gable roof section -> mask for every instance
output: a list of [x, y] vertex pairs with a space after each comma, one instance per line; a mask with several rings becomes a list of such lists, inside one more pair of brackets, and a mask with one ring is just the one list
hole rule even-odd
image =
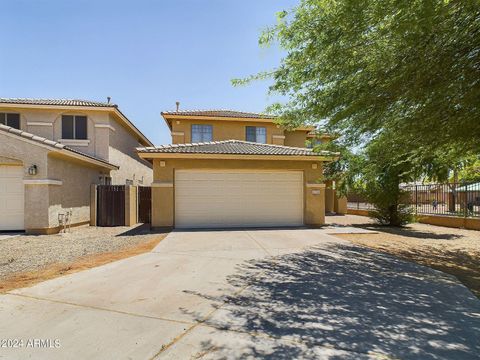
[[243, 156], [281, 156], [282, 158], [289, 157], [303, 157], [301, 158], [311, 157], [312, 160], [316, 160], [320, 157], [333, 159], [339, 154], [325, 151], [319, 153], [311, 151], [312, 149], [266, 144], [237, 140], [227, 140], [223, 141], [218, 141], [202, 143], [178, 144], [172, 144], [155, 147], [136, 148], [143, 158], [153, 158], [152, 154], [173, 154], [196, 155], [234, 155], [240, 158]]
[[64, 153], [66, 155], [72, 157], [107, 168], [114, 170], [119, 169], [119, 167], [106, 161], [102, 159], [82, 152], [55, 141], [51, 140], [26, 132], [1, 124], [0, 125], [0, 133], [4, 133], [8, 135], [12, 135], [26, 141], [29, 141], [37, 144], [37, 145], [46, 147], [58, 152]]
[[[185, 110], [161, 112], [161, 114], [171, 131], [172, 129], [172, 125], [171, 121], [175, 119], [184, 119], [213, 120], [238, 121], [273, 123], [279, 117], [273, 115], [258, 113], [239, 111], [224, 109], [213, 109], [211, 110]], [[315, 126], [305, 125], [294, 130], [310, 131], [315, 129]]]
[[99, 110], [113, 112], [123, 123], [127, 128], [138, 136], [141, 143], [148, 146], [153, 146], [153, 144], [120, 110], [117, 104], [77, 99], [40, 99], [18, 98], [0, 98], [0, 106], [5, 105], [23, 107], [44, 107], [53, 107], [77, 109]]
[[76, 106], [99, 107], [117, 107], [117, 105], [112, 103], [99, 102], [86, 100], [76, 99], [40, 99], [18, 98], [0, 98], [0, 103], [11, 104], [39, 105], [64, 106]]
[[275, 119], [275, 116], [266, 114], [255, 113], [222, 109], [216, 110], [187, 110], [171, 111], [161, 112], [162, 116], [168, 115], [191, 116], [217, 117], [243, 118], [266, 119]]

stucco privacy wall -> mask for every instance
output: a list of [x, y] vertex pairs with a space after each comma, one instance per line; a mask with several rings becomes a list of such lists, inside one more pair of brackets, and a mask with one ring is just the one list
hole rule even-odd
[[[174, 226], [174, 186], [175, 170], [186, 169], [216, 169], [233, 170], [237, 169], [248, 170], [302, 170], [304, 174], [304, 217], [306, 225], [321, 225], [325, 223], [324, 200], [324, 191], [323, 184], [315, 184], [322, 174], [322, 163], [310, 161], [274, 160], [227, 160], [163, 159], [154, 159], [154, 183], [152, 187], [152, 227], [170, 227]], [[161, 166], [160, 162], [164, 162], [165, 166]], [[314, 183], [313, 187], [307, 186]], [[312, 167], [315, 163], [316, 169]], [[206, 207], [208, 210], [208, 203]]]
[[282, 145], [283, 141], [280, 144], [276, 138], [274, 142], [273, 136], [283, 136], [284, 130], [276, 124], [264, 122], [240, 121], [226, 120], [222, 121], [218, 120], [197, 120], [193, 118], [191, 119], [175, 119], [171, 120], [172, 124], [172, 143], [191, 143], [191, 128], [192, 124], [201, 124], [212, 125], [213, 137], [213, 141], [218, 141], [234, 139], [242, 140], [246, 140], [246, 126], [252, 126], [265, 127], [267, 134], [267, 144], [273, 144], [271, 143]]
[[109, 132], [110, 145], [109, 148], [109, 161], [120, 166], [119, 170], [111, 171], [112, 180], [112, 184], [117, 185], [124, 185], [126, 179], [133, 181], [133, 185], [139, 185], [150, 186], [153, 179], [153, 173], [151, 163], [140, 158], [137, 154], [136, 149], [139, 145], [138, 140], [129, 133], [127, 129], [118, 122], [111, 115], [110, 122], [111, 128], [104, 130]]
[[50, 155], [48, 158], [49, 167], [48, 172], [50, 179], [57, 179], [62, 181], [62, 185], [48, 185], [49, 196], [48, 211], [48, 227], [50, 228], [59, 226], [58, 213], [64, 213], [71, 209], [72, 213], [71, 224], [86, 223], [90, 221], [90, 188], [91, 184], [98, 184], [101, 173], [100, 169], [75, 161], [63, 159], [55, 156]]

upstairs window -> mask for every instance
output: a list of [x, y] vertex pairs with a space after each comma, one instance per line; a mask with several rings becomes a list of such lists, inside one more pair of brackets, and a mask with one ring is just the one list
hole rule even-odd
[[66, 115], [62, 115], [62, 139], [72, 139], [87, 140], [87, 116]]
[[246, 129], [246, 141], [261, 143], [266, 143], [266, 128], [264, 127], [247, 126]]
[[0, 113], [0, 124], [1, 124], [15, 128], [20, 130], [20, 114], [16, 113]]
[[213, 129], [212, 125], [192, 125], [191, 143], [205, 142], [208, 142], [213, 141]]
[[306, 144], [308, 149], [309, 148], [314, 148], [319, 145], [322, 144], [322, 140], [321, 139], [317, 139], [313, 138], [314, 139], [308, 140], [307, 140]]

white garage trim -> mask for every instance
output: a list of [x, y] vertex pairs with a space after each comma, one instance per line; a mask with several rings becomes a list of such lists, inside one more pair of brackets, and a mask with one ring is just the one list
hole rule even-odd
[[279, 171], [267, 170], [262, 171], [244, 169], [240, 170], [175, 170], [175, 228], [211, 228], [236, 227], [298, 226], [302, 226], [304, 222], [304, 216], [303, 171], [277, 170]]
[[0, 165], [0, 230], [24, 230], [24, 190], [23, 179], [24, 171], [23, 166]]

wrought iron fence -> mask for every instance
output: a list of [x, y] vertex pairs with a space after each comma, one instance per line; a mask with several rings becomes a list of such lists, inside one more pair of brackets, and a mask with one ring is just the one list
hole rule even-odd
[[[416, 184], [401, 186], [405, 192], [404, 203], [412, 206], [412, 210], [417, 214], [424, 215], [436, 215], [466, 217], [480, 217], [480, 182], [474, 183], [465, 183], [434, 184]], [[348, 208], [353, 209], [361, 209], [368, 210], [373, 209], [373, 205], [368, 203], [365, 198], [357, 194], [348, 194]]]

